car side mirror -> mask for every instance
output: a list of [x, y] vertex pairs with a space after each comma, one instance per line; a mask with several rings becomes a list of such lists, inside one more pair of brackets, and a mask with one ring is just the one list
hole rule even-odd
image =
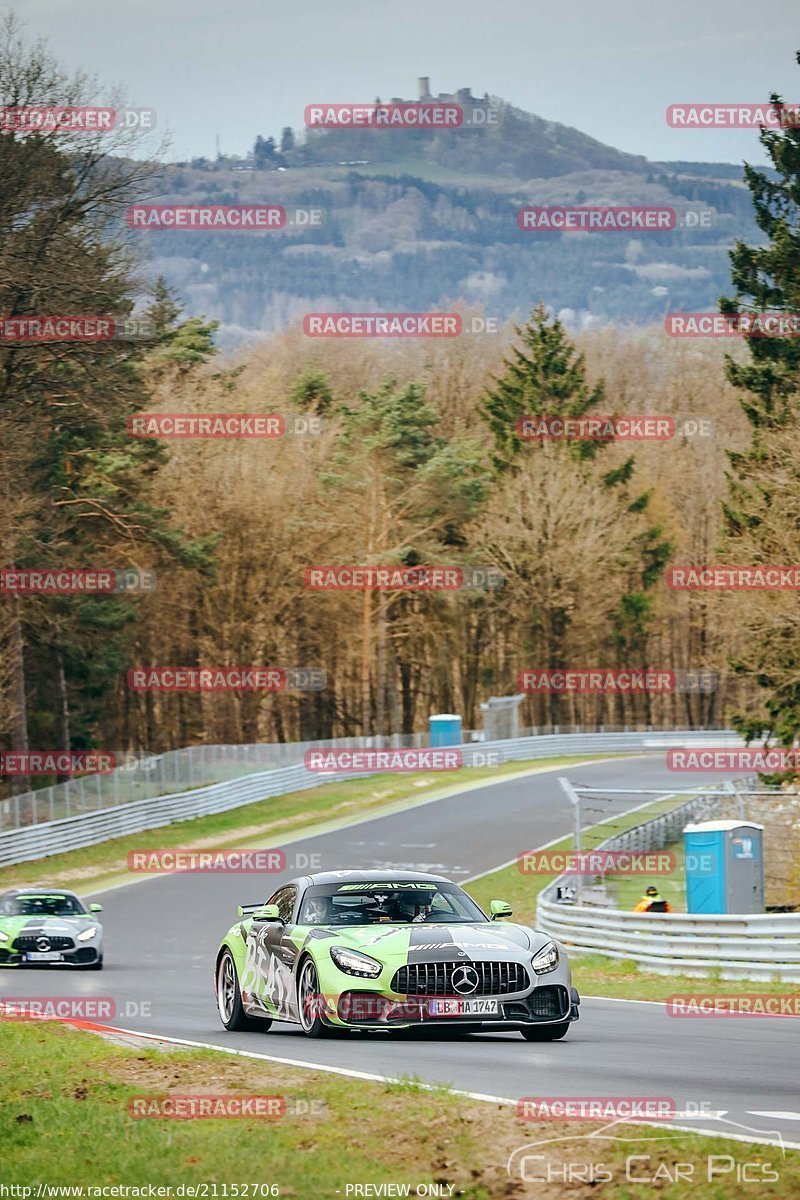
[[103, 908], [102, 904], [96, 903], [91, 903], [89, 906], [89, 911], [93, 913], [97, 913], [102, 912]]
[[509, 917], [513, 915], [513, 911], [511, 905], [507, 902], [499, 899], [495, 899], [490, 902], [490, 919], [494, 921], [502, 917]]
[[263, 923], [274, 921], [280, 921], [280, 911], [277, 904], [266, 904], [252, 914], [252, 918], [254, 922]]

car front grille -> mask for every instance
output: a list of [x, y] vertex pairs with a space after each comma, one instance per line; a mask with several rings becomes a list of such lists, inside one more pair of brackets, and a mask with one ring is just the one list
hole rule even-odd
[[65, 936], [51, 936], [46, 934], [28, 935], [19, 935], [14, 941], [14, 949], [23, 952], [39, 951], [38, 941], [45, 939], [49, 942], [49, 949], [56, 951], [70, 950], [74, 949], [75, 944], [72, 938]]
[[[515, 962], [480, 961], [464, 962], [429, 962], [412, 964], [399, 969], [393, 978], [391, 988], [396, 993], [415, 996], [458, 995], [480, 996], [503, 995], [523, 991], [529, 987], [530, 979], [523, 965]], [[474, 991], [460, 992], [452, 984], [453, 971], [462, 966], [469, 966], [477, 971], [479, 979], [478, 986]]]

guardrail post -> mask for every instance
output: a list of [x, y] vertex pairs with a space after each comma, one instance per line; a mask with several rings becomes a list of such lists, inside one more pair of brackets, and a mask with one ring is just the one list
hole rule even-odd
[[726, 786], [729, 793], [736, 797], [737, 805], [737, 815], [739, 820], [743, 821], [746, 819], [745, 804], [745, 800], [744, 795], [739, 791], [738, 781], [728, 781]]
[[581, 828], [580, 799], [578, 794], [569, 780], [565, 777], [559, 777], [558, 782], [569, 799], [573, 806], [574, 830], [574, 848], [576, 852], [580, 852], [581, 848]]

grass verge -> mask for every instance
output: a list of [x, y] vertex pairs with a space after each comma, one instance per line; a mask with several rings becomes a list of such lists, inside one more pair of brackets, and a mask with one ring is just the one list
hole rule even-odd
[[468, 768], [458, 771], [458, 781], [445, 787], [441, 773], [386, 774], [327, 783], [315, 788], [270, 798], [220, 813], [175, 823], [51, 857], [0, 869], [0, 890], [20, 884], [59, 883], [79, 890], [89, 883], [96, 891], [127, 873], [126, 857], [129, 851], [162, 848], [195, 848], [243, 845], [254, 848], [265, 845], [264, 838], [274, 839], [273, 844], [280, 844], [280, 839], [301, 833], [319, 822], [357, 820], [367, 814], [375, 816], [475, 784], [488, 783], [561, 765], [614, 758], [620, 755], [583, 755], [536, 760], [535, 764], [507, 763], [495, 768]]
[[[276, 1195], [300, 1200], [405, 1193], [373, 1190], [383, 1184], [409, 1188], [409, 1195], [459, 1196], [469, 1200], [535, 1196], [548, 1200], [564, 1194], [564, 1164], [578, 1163], [582, 1172], [601, 1169], [612, 1179], [572, 1183], [567, 1190], [574, 1200], [600, 1195], [621, 1200], [651, 1200], [655, 1183], [661, 1200], [684, 1200], [688, 1178], [701, 1185], [705, 1200], [738, 1200], [755, 1194], [752, 1182], [737, 1182], [737, 1164], [748, 1162], [750, 1179], [764, 1177], [759, 1194], [782, 1200], [800, 1194], [800, 1153], [700, 1136], [632, 1125], [612, 1131], [626, 1141], [586, 1140], [597, 1124], [521, 1121], [513, 1107], [484, 1103], [418, 1085], [373, 1083], [208, 1051], [179, 1051], [122, 1047], [85, 1032], [53, 1023], [0, 1023], [0, 1059], [3, 1069], [3, 1103], [0, 1113], [4, 1183], [22, 1188], [41, 1185], [99, 1188], [119, 1185], [142, 1188], [208, 1185], [204, 1195], [246, 1197]], [[136, 1119], [130, 1116], [130, 1102], [164, 1095], [283, 1096], [287, 1113], [277, 1119]], [[510, 1179], [505, 1168], [512, 1152], [522, 1146], [543, 1159], [529, 1159], [526, 1172], [548, 1182], [522, 1181], [517, 1169]], [[626, 1157], [645, 1155], [635, 1161], [634, 1182], [626, 1178]], [[532, 1144], [556, 1137], [570, 1140], [538, 1147]], [[709, 1170], [720, 1171], [709, 1183]]]

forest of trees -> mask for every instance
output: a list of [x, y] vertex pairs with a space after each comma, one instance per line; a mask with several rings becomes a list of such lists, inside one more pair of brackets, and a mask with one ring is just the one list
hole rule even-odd
[[[767, 726], [790, 745], [800, 724], [797, 594], [675, 592], [664, 581], [671, 563], [800, 563], [800, 343], [795, 339], [753, 339], [725, 359], [731, 343], [668, 340], [659, 327], [607, 329], [571, 337], [531, 288], [530, 317], [520, 327], [453, 339], [314, 341], [295, 330], [271, 337], [233, 360], [214, 353], [214, 323], [187, 316], [162, 282], [145, 297], [131, 245], [119, 231], [123, 207], [148, 192], [150, 167], [120, 145], [114, 154], [85, 136], [4, 135], [0, 143], [0, 312], [4, 317], [46, 313], [127, 313], [145, 307], [159, 331], [153, 341], [0, 345], [0, 565], [7, 568], [134, 568], [156, 572], [157, 589], [138, 596], [3, 596], [0, 602], [0, 736], [4, 747], [159, 750], [195, 744], [307, 739], [423, 730], [431, 712], [459, 711], [467, 728], [480, 726], [480, 702], [517, 691], [517, 673], [525, 668], [653, 667], [717, 673], [717, 691], [652, 697], [530, 696], [522, 706], [523, 725], [640, 723], [705, 726], [737, 719], [752, 736]], [[735, 246], [729, 310], [800, 307], [800, 131], [791, 128], [762, 135], [780, 181], [748, 171], [763, 247]], [[132, 692], [125, 681], [130, 667], [149, 666], [320, 666], [328, 686], [315, 692], [205, 694]], [[323, 592], [305, 587], [306, 567], [331, 564], [490, 565], [506, 577], [500, 589], [447, 592]], [[593, 413], [710, 418], [711, 436], [607, 444], [521, 441], [515, 430], [521, 415]], [[321, 433], [268, 440], [151, 440], [129, 437], [125, 423], [134, 412], [273, 413], [321, 418]], [[66, 79], [43, 50], [28, 48], [8, 30], [0, 48], [0, 97], [3, 103], [81, 103], [82, 82]]]

